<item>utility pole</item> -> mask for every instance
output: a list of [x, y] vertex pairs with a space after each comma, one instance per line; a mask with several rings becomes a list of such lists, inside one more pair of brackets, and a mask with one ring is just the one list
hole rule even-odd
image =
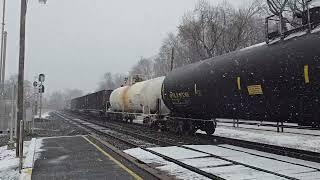
[[45, 80], [45, 75], [43, 74], [39, 74], [39, 79], [38, 79], [40, 83], [39, 90], [40, 100], [39, 104], [40, 102], [39, 116], [40, 121], [42, 117], [41, 118], [42, 112], [42, 93], [44, 93], [44, 88], [43, 83]]
[[4, 38], [3, 43], [2, 58], [2, 72], [1, 79], [3, 85], [5, 80], [5, 75], [6, 61], [6, 57], [7, 41], [7, 31], [4, 31]]
[[34, 117], [37, 113], [37, 105], [38, 99], [37, 101], [38, 97], [37, 99], [38, 95], [37, 97], [38, 87], [37, 89], [38, 85], [38, 82], [36, 81], [37, 77], [35, 77], [35, 81], [33, 82], [34, 92], [33, 96], [32, 111], [32, 135], [34, 132]]
[[40, 86], [39, 91], [40, 95], [39, 93], [40, 97], [40, 99], [39, 104], [40, 102], [39, 107], [39, 120], [41, 120], [42, 116], [41, 118], [42, 114], [42, 85], [43, 87], [42, 82], [40, 82]]
[[20, 141], [20, 121], [23, 120], [23, 114], [24, 108], [23, 110], [24, 100], [24, 91], [23, 87], [24, 81], [24, 69], [25, 49], [25, 31], [26, 17], [26, 13], [27, 5], [26, 0], [21, 0], [21, 5], [20, 24], [20, 40], [19, 59], [19, 64], [18, 83], [18, 97], [17, 104], [18, 108], [17, 115], [17, 129], [16, 127], [17, 134], [16, 145], [17, 143], [16, 150], [16, 157], [19, 157], [19, 147], [18, 145]]
[[12, 86], [11, 103], [11, 115], [10, 132], [10, 140], [7, 147], [9, 148], [7, 149], [14, 149], [13, 130], [14, 128], [15, 114], [16, 108], [16, 104], [15, 100], [16, 94], [15, 92], [16, 86], [15, 82], [13, 80]]
[[172, 48], [171, 57], [171, 62], [170, 71], [174, 70], [173, 69], [174, 59], [174, 47]]
[[5, 18], [6, 2], [6, 0], [3, 0], [3, 9], [2, 22], [1, 37], [1, 46], [0, 61], [0, 77], [1, 83], [3, 83], [3, 79], [4, 79], [2, 76], [4, 70], [3, 63], [3, 55], [4, 49], [3, 51], [4, 45], [4, 34]]

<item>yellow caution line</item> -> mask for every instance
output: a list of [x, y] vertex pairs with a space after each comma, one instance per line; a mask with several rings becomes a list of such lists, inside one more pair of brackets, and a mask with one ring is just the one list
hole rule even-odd
[[237, 84], [238, 90], [241, 90], [241, 81], [240, 77], [237, 77]]
[[309, 77], [309, 70], [308, 65], [305, 65], [304, 68], [304, 75], [305, 83], [309, 83], [310, 82]]
[[137, 180], [142, 180], [142, 178], [138, 175], [129, 169], [121, 163], [115, 159], [109, 154], [103, 150], [98, 146], [88, 139], [87, 137], [83, 136], [82, 137], [95, 147], [97, 149], [101, 152], [111, 160], [119, 166], [124, 170], [127, 172]]

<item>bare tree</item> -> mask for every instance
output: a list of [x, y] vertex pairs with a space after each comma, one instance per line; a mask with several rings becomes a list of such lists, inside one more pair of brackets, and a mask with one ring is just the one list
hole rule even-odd
[[47, 106], [48, 108], [57, 110], [62, 109], [65, 107], [65, 101], [66, 99], [64, 95], [61, 91], [56, 91], [52, 93], [51, 93], [48, 99]]
[[66, 107], [68, 102], [70, 102], [71, 99], [82, 96], [84, 94], [82, 90], [76, 89], [67, 89], [63, 91], [55, 91], [50, 94], [49, 97], [46, 98], [47, 100], [43, 102], [44, 105], [51, 109], [55, 109], [57, 110], [62, 109]]
[[149, 59], [142, 57], [141, 58], [137, 63], [137, 64], [133, 66], [131, 71], [130, 72], [131, 75], [137, 75], [137, 74], [145, 76], [148, 80], [149, 79], [153, 77], [153, 61]]
[[96, 89], [97, 91], [104, 90], [112, 90], [117, 88], [123, 85], [124, 85], [124, 80], [126, 76], [125, 75], [120, 73], [113, 74], [110, 72], [108, 72], [104, 74], [102, 79], [101, 80], [98, 84], [98, 88]]
[[170, 71], [171, 49], [175, 48], [174, 59], [174, 67], [179, 67], [226, 53], [264, 41], [264, 17], [266, 13], [267, 5], [260, 0], [256, 0], [241, 8], [236, 9], [226, 2], [216, 6], [211, 5], [208, 1], [202, 0], [195, 7], [194, 11], [186, 13], [183, 17], [182, 22], [178, 27], [178, 31], [177, 35], [170, 33], [163, 42], [157, 55], [154, 60], [154, 66], [155, 76], [160, 76], [165, 75]]
[[97, 91], [98, 90], [102, 90], [115, 89], [115, 87], [116, 87], [114, 82], [113, 80], [112, 73], [108, 72], [104, 74], [102, 79], [99, 83]]
[[224, 32], [222, 35], [221, 41], [219, 44], [223, 49], [219, 51], [219, 54], [227, 53], [233, 51], [237, 50], [237, 49], [246, 47], [259, 42], [263, 41], [264, 33], [264, 18], [260, 15], [264, 16], [265, 9], [264, 4], [258, 0], [253, 2], [247, 6], [236, 10], [229, 9], [230, 16], [226, 18], [225, 15], [223, 20], [224, 28]]
[[154, 59], [154, 64], [153, 68], [154, 72], [154, 76], [157, 77], [166, 75], [170, 70], [171, 62], [172, 50], [174, 47], [174, 62], [173, 67], [178, 67], [182, 65], [179, 65], [185, 63], [185, 59], [183, 58], [182, 47], [177, 44], [179, 43], [177, 38], [173, 33], [169, 33], [165, 39], [164, 39], [157, 55]]
[[116, 88], [120, 87], [124, 85], [124, 80], [126, 76], [124, 74], [118, 73], [113, 75], [113, 80], [115, 87]]
[[288, 5], [289, 0], [267, 0], [267, 3], [269, 7], [269, 9], [274, 15], [279, 16], [283, 16], [283, 13], [285, 9]]

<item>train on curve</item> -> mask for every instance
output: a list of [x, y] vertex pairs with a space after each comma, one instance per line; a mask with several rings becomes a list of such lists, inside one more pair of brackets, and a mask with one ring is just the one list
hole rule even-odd
[[175, 69], [166, 76], [144, 81], [136, 77], [129, 78], [126, 85], [111, 91], [102, 91], [108, 92], [102, 101], [97, 97], [97, 101], [89, 101], [74, 99], [71, 103], [71, 108], [78, 110], [83, 109], [81, 103], [104, 103], [99, 108], [100, 115], [108, 118], [132, 120], [137, 115], [143, 115], [145, 123], [151, 126], [181, 133], [193, 133], [199, 129], [204, 131], [208, 134], [214, 133], [216, 126], [215, 118], [241, 119], [267, 121], [295, 122], [303, 125], [320, 126], [320, 32], [314, 28], [311, 33], [290, 37], [270, 43], [263, 43], [250, 47]]

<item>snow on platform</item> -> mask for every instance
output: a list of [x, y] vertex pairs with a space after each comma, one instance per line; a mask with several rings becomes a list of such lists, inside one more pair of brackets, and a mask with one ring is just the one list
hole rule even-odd
[[[16, 158], [16, 154], [15, 149], [9, 150], [8, 151], [7, 146], [4, 146], [0, 147], [0, 180], [4, 180], [11, 179], [9, 180], [24, 179], [28, 179], [26, 174], [22, 173], [20, 176], [18, 167], [19, 163], [19, 158]], [[24, 144], [24, 157], [26, 157], [23, 161], [23, 169], [31, 168], [33, 164], [33, 162], [36, 157], [34, 157], [34, 151], [41, 146], [41, 139], [38, 144], [37, 146], [36, 143], [36, 139], [32, 139], [31, 141], [25, 141]]]
[[[218, 125], [214, 135], [218, 136], [231, 138], [250, 141], [280, 146], [310, 151], [316, 152], [320, 152], [320, 136], [314, 136], [298, 134], [283, 133], [279, 133], [271, 131], [267, 131], [250, 129], [239, 128], [229, 127], [220, 126]], [[197, 132], [201, 133], [205, 133], [206, 132], [200, 131]]]

